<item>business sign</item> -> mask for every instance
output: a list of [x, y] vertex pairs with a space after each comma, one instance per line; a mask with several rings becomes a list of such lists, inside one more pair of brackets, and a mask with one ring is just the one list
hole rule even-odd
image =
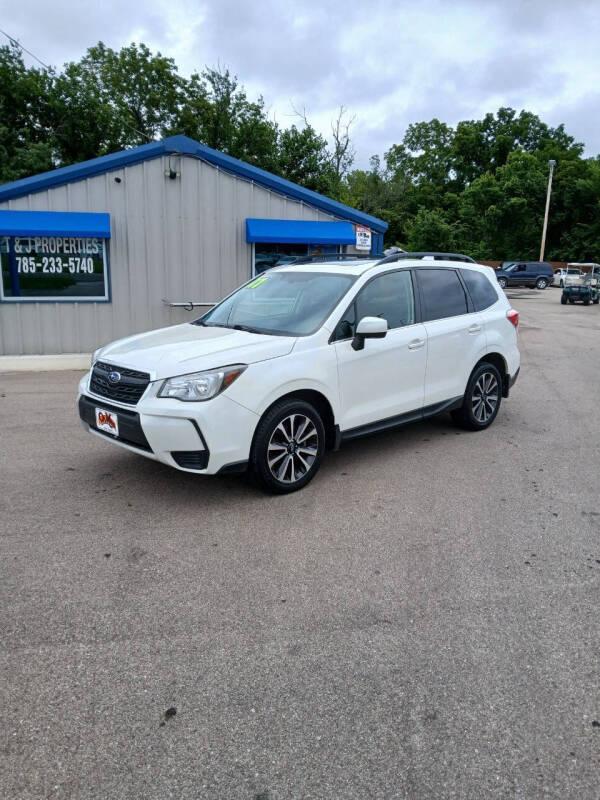
[[356, 225], [355, 229], [356, 239], [356, 249], [360, 250], [364, 250], [371, 251], [371, 230], [364, 226]]
[[0, 240], [0, 259], [2, 271], [1, 299], [5, 301], [45, 301], [68, 300], [108, 301], [107, 240], [99, 237], [53, 236], [2, 236]]

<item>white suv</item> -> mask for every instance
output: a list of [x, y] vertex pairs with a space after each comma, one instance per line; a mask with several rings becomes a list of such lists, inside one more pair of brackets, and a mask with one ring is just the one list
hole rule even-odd
[[492, 423], [519, 372], [520, 358], [517, 342], [518, 313], [512, 310], [491, 269], [466, 259], [423, 260], [400, 252], [383, 259], [302, 260], [255, 277], [198, 320], [122, 339], [93, 353], [92, 370], [79, 382], [79, 417], [89, 431], [130, 450], [186, 471], [207, 474], [250, 471], [264, 489], [281, 493], [300, 489], [316, 475], [326, 448], [338, 448], [341, 442], [449, 410], [457, 424], [470, 430], [483, 430]]

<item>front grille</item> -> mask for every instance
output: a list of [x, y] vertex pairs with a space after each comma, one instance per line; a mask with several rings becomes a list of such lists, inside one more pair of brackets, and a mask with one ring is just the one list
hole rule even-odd
[[197, 470], [205, 469], [208, 463], [209, 454], [207, 450], [202, 451], [173, 451], [171, 454], [176, 463], [183, 468]]
[[[97, 361], [94, 366], [90, 382], [90, 390], [95, 394], [124, 403], [134, 405], [139, 401], [150, 381], [150, 375], [146, 373]], [[119, 372], [120, 380], [115, 383], [111, 383], [108, 377], [111, 372]]]

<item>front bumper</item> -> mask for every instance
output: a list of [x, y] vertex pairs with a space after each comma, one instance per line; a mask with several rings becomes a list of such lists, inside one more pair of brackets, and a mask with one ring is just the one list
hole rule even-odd
[[[93, 394], [89, 389], [89, 373], [80, 381], [78, 403], [80, 417], [85, 428], [102, 439], [184, 471], [207, 474], [225, 471], [248, 460], [254, 431], [259, 419], [258, 415], [222, 394], [209, 401], [190, 403], [172, 399], [156, 397], [156, 386], [151, 384], [136, 406], [130, 406]], [[97, 430], [95, 422], [95, 408], [111, 411], [119, 416], [119, 437]]]

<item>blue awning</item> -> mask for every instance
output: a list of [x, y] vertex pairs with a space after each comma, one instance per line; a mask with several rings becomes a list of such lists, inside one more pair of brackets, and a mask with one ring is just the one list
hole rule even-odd
[[105, 213], [63, 212], [8, 210], [0, 210], [0, 236], [43, 236], [66, 237], [85, 237], [110, 238], [110, 215]]
[[327, 221], [321, 222], [298, 220], [284, 220], [248, 218], [246, 222], [246, 242], [339, 245], [354, 245], [357, 241], [352, 223], [345, 221]]

